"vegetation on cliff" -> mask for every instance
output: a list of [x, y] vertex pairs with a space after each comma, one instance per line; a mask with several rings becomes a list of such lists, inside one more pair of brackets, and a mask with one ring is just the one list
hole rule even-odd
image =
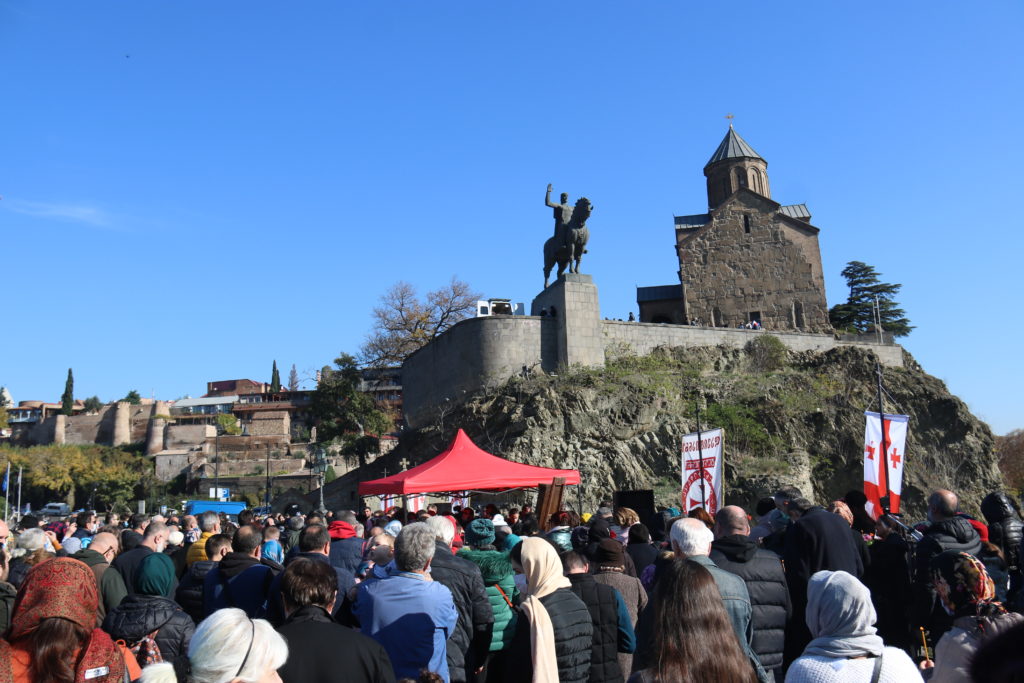
[[[398, 449], [378, 464], [406, 457], [418, 464], [441, 451], [460, 426], [483, 448], [513, 460], [582, 470], [584, 505], [592, 505], [615, 490], [654, 488], [661, 503], [678, 501], [680, 436], [695, 429], [695, 408], [699, 403], [703, 428], [722, 427], [726, 430], [726, 501], [748, 506], [783, 483], [793, 483], [822, 503], [862, 486], [864, 410], [877, 410], [874, 355], [867, 349], [848, 346], [825, 352], [790, 353], [776, 338], [764, 334], [744, 349], [725, 347], [661, 349], [640, 358], [624, 348], [610, 354], [604, 369], [571, 368], [555, 376], [515, 377], [499, 388], [473, 397], [456, 409], [440, 409], [431, 425], [404, 436]], [[930, 489], [941, 486], [960, 492], [966, 509], [975, 508], [984, 494], [1002, 485], [991, 433], [941, 381], [925, 373], [907, 353], [904, 368], [886, 368], [887, 410], [911, 416], [903, 495], [904, 508], [913, 515], [921, 515]]]

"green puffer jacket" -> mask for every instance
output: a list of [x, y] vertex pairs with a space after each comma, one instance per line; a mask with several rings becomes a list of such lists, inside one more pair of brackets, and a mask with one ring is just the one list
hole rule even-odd
[[514, 583], [514, 573], [508, 553], [494, 550], [482, 550], [462, 549], [457, 555], [474, 563], [480, 567], [483, 580], [494, 617], [494, 621], [490, 651], [494, 652], [506, 649], [511, 643], [516, 627], [516, 611], [509, 605], [504, 596], [517, 607], [521, 599]]

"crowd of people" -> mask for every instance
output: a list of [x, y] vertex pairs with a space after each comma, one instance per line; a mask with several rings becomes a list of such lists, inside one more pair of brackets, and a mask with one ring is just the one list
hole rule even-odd
[[1018, 681], [1024, 679], [1024, 638], [1021, 513], [1014, 498], [996, 491], [981, 501], [982, 520], [964, 514], [953, 492], [937, 490], [928, 499], [928, 521], [910, 528], [890, 514], [873, 520], [857, 490], [825, 506], [814, 504], [791, 486], [759, 501], [751, 514], [734, 505], [716, 511], [662, 509], [642, 521], [635, 510], [603, 502], [592, 515], [563, 510], [541, 520], [530, 506], [404, 510], [343, 510], [258, 516], [247, 509], [233, 521], [211, 510], [196, 516], [99, 515], [87, 511], [65, 521], [23, 517], [13, 530], [0, 520], [0, 683], [118, 682], [177, 683], [369, 682], [563, 683], [792, 682]]

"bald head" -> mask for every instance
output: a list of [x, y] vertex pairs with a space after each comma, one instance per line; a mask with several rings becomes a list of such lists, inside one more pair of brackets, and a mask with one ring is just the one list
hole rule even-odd
[[745, 511], [738, 506], [730, 505], [722, 508], [716, 513], [714, 533], [716, 538], [733, 535], [749, 535], [750, 531], [749, 524]]
[[929, 513], [933, 521], [941, 521], [955, 517], [958, 510], [958, 497], [952, 491], [941, 489], [933, 492], [929, 498]]
[[119, 547], [119, 543], [117, 538], [114, 534], [107, 532], [101, 532], [94, 535], [88, 548], [104, 555], [108, 550], [113, 550], [116, 555]]

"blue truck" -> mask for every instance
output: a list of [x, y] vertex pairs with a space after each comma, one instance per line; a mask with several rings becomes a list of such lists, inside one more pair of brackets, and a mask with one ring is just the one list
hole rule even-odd
[[233, 522], [237, 523], [239, 513], [247, 508], [246, 502], [223, 502], [211, 500], [188, 500], [185, 505], [185, 514], [190, 515], [197, 515], [210, 510], [227, 515], [228, 519]]

